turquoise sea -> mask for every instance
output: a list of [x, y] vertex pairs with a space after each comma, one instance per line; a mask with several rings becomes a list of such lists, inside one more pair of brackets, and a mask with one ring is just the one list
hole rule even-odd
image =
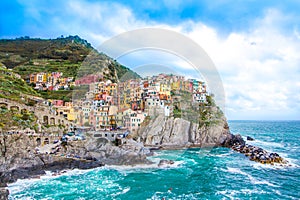
[[288, 167], [265, 165], [250, 161], [243, 155], [226, 148], [200, 149], [169, 151], [160, 151], [150, 159], [157, 161], [161, 158], [172, 159], [176, 161], [175, 166], [171, 168], [159, 168], [154, 166], [122, 167], [116, 167], [112, 166], [88, 170], [74, 170], [58, 177], [45, 176], [38, 180], [22, 180], [10, 185], [10, 199], [161, 199], [282, 199], [300, 199], [300, 121], [229, 121], [230, 128], [233, 133], [239, 133], [243, 136], [251, 136], [257, 140], [249, 143], [259, 146], [269, 151], [277, 152], [289, 161], [292, 166]]

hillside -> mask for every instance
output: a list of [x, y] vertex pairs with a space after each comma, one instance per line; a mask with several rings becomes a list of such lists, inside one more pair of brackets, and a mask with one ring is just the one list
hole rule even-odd
[[16, 74], [12, 72], [13, 71], [6, 69], [3, 65], [2, 67], [0, 62], [0, 98], [4, 98], [12, 100], [19, 101], [20, 103], [20, 96], [25, 95], [29, 95], [38, 96], [39, 94], [33, 89], [22, 79]]
[[[134, 77], [139, 76], [138, 75], [106, 55], [98, 52], [86, 40], [82, 39], [78, 36], [70, 36], [65, 38], [49, 39], [40, 39], [24, 37], [15, 39], [0, 39], [0, 62], [4, 64], [7, 68], [12, 69], [24, 78], [26, 78], [30, 73], [43, 71], [46, 72], [59, 71], [63, 72], [64, 76], [71, 76], [76, 77], [78, 69], [81, 67], [83, 60], [85, 65], [96, 70], [108, 69], [113, 72], [111, 74], [115, 75], [114, 70], [118, 77], [112, 77], [113, 79], [117, 79], [126, 73], [130, 74]], [[89, 59], [85, 60], [89, 56]]]
[[[122, 77], [126, 74], [126, 78], [135, 78], [140, 76], [106, 55], [95, 50], [87, 41], [82, 39], [78, 36], [70, 36], [65, 38], [61, 37], [56, 39], [41, 39], [25, 37], [14, 39], [0, 39], [0, 63], [3, 63], [7, 68], [20, 75], [25, 80], [27, 80], [29, 75], [36, 72], [62, 72], [64, 77], [69, 77], [80, 78], [86, 75], [95, 73], [99, 74], [103, 74], [105, 78], [112, 80], [113, 82], [117, 82]], [[58, 98], [60, 99], [69, 100], [71, 96], [71, 91], [52, 91], [50, 92], [40, 92], [40, 95], [45, 98]]]

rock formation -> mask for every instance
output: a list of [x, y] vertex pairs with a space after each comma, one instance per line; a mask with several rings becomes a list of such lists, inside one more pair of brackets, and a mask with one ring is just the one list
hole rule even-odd
[[207, 147], [220, 146], [230, 134], [229, 133], [229, 128], [227, 122], [225, 118], [219, 119], [218, 123], [214, 123], [208, 126], [204, 125], [199, 128], [199, 124], [194, 123], [181, 118], [167, 117], [162, 116], [164, 115], [158, 115], [157, 117], [153, 118], [147, 126], [143, 127], [139, 131], [138, 138], [143, 142], [145, 146], [160, 146], [164, 148], [172, 148], [197, 147]]
[[[283, 158], [276, 153], [270, 153], [263, 149], [262, 148], [251, 145], [246, 144], [246, 142], [245, 142], [240, 134], [235, 135], [231, 134], [229, 134], [227, 138], [223, 141], [222, 145], [226, 147], [230, 148], [238, 152], [243, 154], [253, 161], [259, 162], [263, 164], [269, 164], [274, 165], [275, 163], [287, 165], [288, 161]], [[248, 136], [247, 139], [248, 141]]]
[[16, 180], [38, 176], [45, 174], [45, 171], [51, 171], [55, 172], [67, 169], [76, 169], [74, 168], [85, 169], [99, 167], [105, 164], [114, 165], [125, 165], [148, 164], [152, 163], [145, 157], [150, 151], [141, 144], [131, 139], [126, 139], [124, 144], [119, 147], [113, 145], [105, 139], [97, 139], [88, 136], [86, 140], [82, 141], [74, 141], [64, 144], [59, 147], [59, 151], [55, 154], [40, 154], [35, 151], [36, 147], [34, 141], [31, 137], [24, 134], [15, 134], [13, 135], [7, 135], [0, 137], [0, 148], [1, 152], [0, 163], [0, 199], [7, 199], [8, 194], [8, 190], [5, 189], [7, 183], [15, 182]]

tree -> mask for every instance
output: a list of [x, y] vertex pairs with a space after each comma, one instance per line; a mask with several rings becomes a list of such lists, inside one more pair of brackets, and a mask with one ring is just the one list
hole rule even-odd
[[85, 126], [90, 126], [90, 123], [89, 122], [85, 122], [84, 125]]

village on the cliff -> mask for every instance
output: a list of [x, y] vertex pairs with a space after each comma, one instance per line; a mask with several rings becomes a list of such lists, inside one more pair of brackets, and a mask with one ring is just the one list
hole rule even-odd
[[[46, 73], [41, 72], [30, 75], [27, 81], [29, 84], [34, 85], [35, 90], [51, 90], [68, 89], [73, 86], [89, 85], [84, 98], [74, 100], [71, 102], [65, 102], [62, 100], [49, 99], [44, 102], [55, 115], [60, 115], [70, 122], [79, 126], [91, 126], [95, 130], [113, 130], [119, 128], [128, 130], [132, 133], [136, 133], [147, 116], [153, 116], [153, 112], [162, 113], [166, 116], [173, 116], [174, 108], [174, 102], [179, 99], [177, 91], [190, 93], [191, 101], [197, 103], [204, 103], [208, 94], [205, 82], [194, 79], [187, 79], [183, 76], [168, 74], [159, 74], [154, 76], [141, 79], [132, 79], [115, 83], [109, 80], [105, 80], [101, 75], [88, 75], [74, 81], [73, 77], [62, 78], [62, 73], [58, 72]], [[50, 124], [56, 122], [46, 121]]]

